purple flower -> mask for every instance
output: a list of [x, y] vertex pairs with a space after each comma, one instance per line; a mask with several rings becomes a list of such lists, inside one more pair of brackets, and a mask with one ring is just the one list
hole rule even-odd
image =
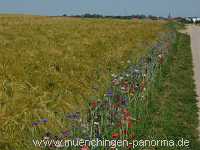
[[70, 136], [70, 131], [64, 131], [63, 133], [64, 137]]
[[111, 90], [110, 90], [107, 92], [107, 96], [112, 97], [113, 95], [113, 94]]
[[48, 119], [46, 118], [44, 119], [42, 119], [41, 122], [46, 123], [48, 122]]
[[33, 121], [32, 126], [37, 126], [38, 124], [38, 122], [34, 122]]

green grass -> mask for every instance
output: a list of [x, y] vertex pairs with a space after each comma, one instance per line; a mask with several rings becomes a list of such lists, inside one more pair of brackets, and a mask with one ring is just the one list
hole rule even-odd
[[[157, 80], [153, 87], [152, 86], [151, 98], [149, 101], [149, 120], [147, 124], [148, 129], [146, 131], [146, 135], [152, 136], [156, 139], [164, 139], [166, 138], [175, 140], [183, 138], [190, 141], [190, 145], [189, 149], [194, 150], [199, 150], [200, 144], [197, 140], [198, 136], [198, 130], [197, 132], [198, 122], [198, 110], [196, 102], [195, 86], [193, 81], [192, 58], [190, 46], [190, 40], [189, 36], [182, 34], [178, 34], [178, 38], [173, 50], [171, 50], [170, 55], [167, 62], [163, 67], [160, 75], [158, 75]], [[183, 150], [189, 148], [180, 148], [174, 147], [173, 150]], [[170, 150], [170, 148], [159, 147], [156, 149], [165, 150], [163, 149]]]
[[[126, 60], [134, 61], [147, 53], [147, 48], [158, 40], [159, 33], [168, 31], [164, 27], [167, 22], [157, 21], [135, 21], [131, 20], [93, 19], [80, 19], [56, 17], [19, 16], [1, 15], [0, 18], [0, 125], [0, 149], [16, 149], [31, 149], [32, 141], [33, 138], [42, 137], [41, 133], [51, 130], [56, 134], [68, 127], [68, 123], [64, 123], [62, 117], [63, 113], [74, 111], [82, 111], [86, 102], [93, 99], [99, 95], [102, 95], [108, 87], [111, 77], [111, 73], [116, 73], [126, 68]], [[32, 128], [32, 122], [40, 120], [42, 118], [49, 118], [48, 125], [41, 125], [39, 129]]]
[[178, 31], [178, 30], [182, 30], [186, 28], [185, 27], [186, 24], [180, 22], [174, 21], [172, 21], [169, 23], [165, 25], [169, 27], [169, 28], [174, 29]]

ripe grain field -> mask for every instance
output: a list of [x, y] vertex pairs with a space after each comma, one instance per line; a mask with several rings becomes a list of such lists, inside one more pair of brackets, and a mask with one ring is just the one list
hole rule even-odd
[[[58, 115], [60, 113], [65, 113], [73, 111], [77, 111], [84, 112], [86, 102], [92, 100], [105, 92], [109, 85], [112, 73], [117, 73], [127, 67], [127, 61], [135, 62], [138, 59], [146, 54], [149, 47], [158, 40], [158, 35], [162, 32], [169, 32], [165, 27], [166, 22], [145, 20], [141, 21], [127, 20], [97, 19], [84, 19], [55, 17], [22, 16], [12, 15], [0, 15], [0, 125], [0, 148], [11, 149], [21, 149], [31, 147], [33, 138], [39, 137], [41, 132], [51, 129], [56, 133], [68, 126], [68, 123], [63, 121], [63, 118]], [[32, 123], [43, 118], [48, 118], [48, 124], [42, 124], [37, 134], [33, 134]]]

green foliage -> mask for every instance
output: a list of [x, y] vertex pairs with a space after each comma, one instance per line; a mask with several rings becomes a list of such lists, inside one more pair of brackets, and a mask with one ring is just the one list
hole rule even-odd
[[[158, 74], [157, 78], [161, 80], [159, 84], [154, 84], [152, 88], [151, 97], [149, 107], [149, 116], [147, 124], [149, 125], [146, 131], [146, 135], [154, 136], [155, 139], [163, 138], [174, 139], [179, 139], [183, 138], [190, 141], [190, 145], [189, 149], [198, 150], [200, 145], [198, 141], [198, 133], [197, 129], [198, 125], [198, 109], [196, 103], [196, 98], [194, 80], [193, 82], [192, 58], [190, 46], [190, 41], [189, 36], [182, 34], [178, 34], [177, 42], [174, 47], [171, 51], [167, 62], [162, 69], [161, 74]], [[170, 149], [177, 150], [179, 149], [183, 150], [189, 148], [183, 147], [174, 147]], [[156, 149], [165, 150], [163, 149], [169, 150], [169, 148], [160, 147]]]

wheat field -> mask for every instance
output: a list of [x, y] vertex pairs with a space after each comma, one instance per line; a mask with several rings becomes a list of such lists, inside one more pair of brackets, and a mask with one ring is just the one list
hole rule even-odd
[[[64, 122], [60, 114], [76, 111], [84, 112], [84, 109], [87, 102], [92, 100], [103, 94], [108, 87], [110, 83], [111, 74], [116, 73], [127, 67], [127, 61], [135, 62], [142, 56], [146, 54], [149, 47], [158, 40], [159, 33], [168, 31], [164, 27], [166, 22], [162, 21], [140, 20], [124, 20], [102, 19], [87, 19], [60, 17], [50, 17], [15, 15], [0, 15], [0, 149], [18, 150], [25, 149], [37, 149], [32, 146], [31, 139], [41, 136], [42, 132], [46, 132], [50, 129], [56, 133], [70, 125], [68, 122]], [[32, 129], [32, 123], [43, 118], [48, 118], [48, 124], [43, 125], [38, 129]]]

